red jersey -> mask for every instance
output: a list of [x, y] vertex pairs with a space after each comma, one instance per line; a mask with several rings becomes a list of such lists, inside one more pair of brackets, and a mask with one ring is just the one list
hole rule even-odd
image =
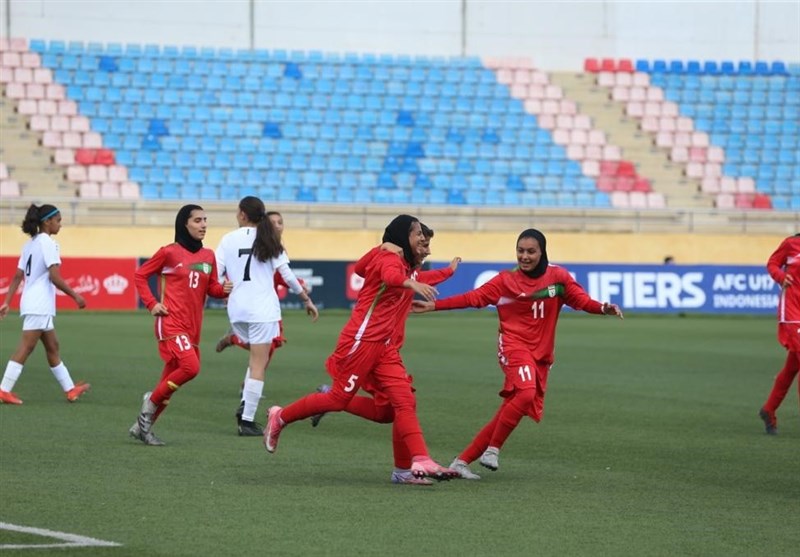
[[791, 275], [795, 282], [787, 288], [781, 288], [778, 307], [778, 322], [800, 322], [800, 236], [793, 236], [785, 239], [770, 257], [767, 263], [767, 270], [776, 283], [782, 286], [786, 275]]
[[[168, 309], [168, 316], [157, 316], [155, 324], [156, 337], [160, 340], [172, 338], [180, 334], [186, 334], [193, 345], [199, 344], [204, 308], [207, 295], [217, 298], [227, 297], [218, 279], [214, 251], [204, 248], [193, 254], [176, 242], [161, 248], [135, 272], [135, 283], [137, 292], [149, 311], [159, 302]], [[159, 301], [154, 297], [148, 283], [149, 277], [159, 273]]]
[[349, 320], [340, 334], [339, 342], [354, 340], [387, 342], [392, 339], [399, 322], [405, 320], [409, 310], [402, 304], [408, 289], [402, 287], [403, 282], [411, 277], [411, 270], [404, 258], [392, 252], [378, 250], [367, 264], [363, 275], [365, 280], [359, 294]]
[[499, 321], [498, 348], [501, 355], [520, 350], [529, 352], [537, 362], [552, 364], [556, 324], [562, 306], [566, 304], [575, 309], [602, 315], [602, 303], [592, 299], [564, 268], [551, 264], [542, 276], [535, 278], [529, 277], [517, 269], [502, 272], [480, 287], [470, 292], [435, 301], [435, 310], [455, 309], [496, 305]]
[[[398, 350], [403, 346], [407, 317], [410, 312], [414, 297], [414, 292], [409, 289], [404, 289], [401, 300], [398, 305], [398, 313], [403, 313], [405, 317], [397, 321], [395, 332], [392, 336], [392, 343]], [[435, 285], [440, 283], [449, 278], [453, 275], [453, 271], [449, 266], [441, 269], [424, 271], [416, 270], [412, 271], [410, 278], [422, 283], [430, 285]], [[386, 251], [377, 246], [369, 251], [357, 261], [354, 267], [354, 272], [362, 278], [366, 276], [367, 268], [377, 254]]]

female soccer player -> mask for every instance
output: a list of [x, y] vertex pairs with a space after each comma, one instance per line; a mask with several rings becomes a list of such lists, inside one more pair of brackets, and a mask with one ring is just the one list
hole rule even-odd
[[[181, 386], [194, 378], [200, 370], [199, 342], [206, 296], [225, 298], [232, 288], [231, 282], [220, 284], [217, 276], [214, 252], [202, 245], [207, 229], [207, 217], [201, 206], [185, 205], [177, 213], [175, 223], [175, 242], [162, 247], [135, 272], [135, 284], [141, 300], [155, 318], [155, 333], [161, 358], [165, 363], [160, 381], [152, 392], [145, 393], [138, 419], [129, 430], [130, 435], [149, 446], [165, 445], [152, 431], [153, 424], [167, 405], [173, 393]], [[150, 289], [148, 279], [154, 275], [159, 275], [160, 300], [156, 299]]]
[[[798, 327], [800, 327], [800, 282], [796, 282], [800, 276], [800, 234], [784, 239], [767, 261], [767, 270], [771, 276], [781, 287], [778, 309], [778, 340], [787, 351], [786, 363], [776, 377], [768, 399], [758, 412], [765, 425], [766, 434], [773, 435], [778, 433], [776, 412], [786, 395], [800, 367], [800, 335]], [[798, 383], [798, 392], [800, 395], [800, 383]]]
[[19, 405], [23, 402], [11, 391], [22, 372], [24, 364], [40, 339], [44, 346], [48, 363], [52, 372], [64, 391], [68, 402], [74, 402], [91, 387], [88, 383], [74, 383], [60, 356], [58, 340], [54, 326], [54, 318], [56, 314], [56, 288], [71, 297], [81, 310], [86, 306], [85, 300], [66, 283], [59, 271], [61, 263], [58, 244], [51, 238], [60, 232], [62, 217], [56, 206], [46, 204], [39, 206], [30, 204], [20, 228], [32, 238], [24, 245], [18, 264], [17, 270], [12, 280], [4, 302], [0, 307], [0, 320], [7, 315], [11, 301], [23, 279], [25, 283], [20, 303], [20, 314], [23, 320], [22, 335], [18, 347], [8, 362], [0, 386], [0, 402]]
[[420, 223], [415, 217], [400, 214], [385, 229], [383, 240], [402, 247], [403, 257], [387, 250], [377, 253], [367, 268], [364, 282], [349, 321], [342, 330], [336, 349], [326, 362], [329, 374], [335, 379], [329, 392], [311, 394], [283, 408], [276, 406], [270, 407], [264, 435], [264, 446], [269, 453], [275, 452], [280, 433], [286, 425], [321, 413], [345, 410], [359, 389], [369, 380], [375, 380], [381, 386], [394, 411], [394, 422], [412, 458], [410, 468], [413, 475], [419, 477], [429, 476], [438, 479], [448, 479], [454, 475], [452, 471], [439, 465], [430, 458], [416, 413], [414, 395], [401, 361], [397, 363], [391, 343], [399, 321], [407, 319], [407, 311], [402, 311], [406, 290], [412, 290], [429, 301], [436, 295], [436, 288], [416, 281], [412, 276], [412, 269], [416, 262], [416, 252], [424, 239]]
[[281, 306], [275, 290], [275, 275], [280, 276], [292, 292], [298, 294], [304, 302], [307, 312], [315, 322], [319, 315], [318, 310], [289, 267], [289, 261], [281, 242], [280, 235], [266, 212], [262, 200], [248, 195], [240, 201], [237, 214], [239, 228], [225, 235], [216, 251], [217, 270], [220, 276], [225, 275], [233, 282], [233, 288], [228, 301], [227, 310], [233, 333], [242, 344], [249, 347], [249, 365], [243, 388], [240, 410], [237, 414], [238, 433], [242, 436], [261, 436], [264, 432], [254, 422], [259, 400], [263, 392], [265, 371], [269, 363], [275, 341], [281, 340]]
[[478, 480], [480, 476], [472, 472], [467, 465], [480, 457], [479, 464], [496, 471], [499, 466], [498, 458], [500, 449], [521, 420], [526, 415], [539, 422], [542, 416], [548, 373], [554, 359], [553, 351], [556, 326], [561, 308], [565, 303], [574, 309], [596, 314], [623, 316], [619, 306], [593, 300], [565, 269], [548, 263], [545, 236], [536, 229], [527, 229], [519, 235], [516, 246], [517, 267], [510, 271], [503, 271], [482, 286], [472, 291], [433, 302], [414, 302], [414, 311], [421, 313], [432, 311], [496, 305], [499, 322], [498, 349], [499, 364], [505, 375], [504, 387], [499, 393], [503, 401], [498, 411], [450, 466], [463, 478]]

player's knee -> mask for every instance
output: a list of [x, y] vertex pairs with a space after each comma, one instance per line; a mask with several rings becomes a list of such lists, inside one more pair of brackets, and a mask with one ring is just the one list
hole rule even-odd
[[533, 407], [535, 399], [536, 391], [535, 389], [523, 389], [521, 390], [516, 390], [513, 396], [513, 401], [518, 407], [522, 407], [526, 409]]

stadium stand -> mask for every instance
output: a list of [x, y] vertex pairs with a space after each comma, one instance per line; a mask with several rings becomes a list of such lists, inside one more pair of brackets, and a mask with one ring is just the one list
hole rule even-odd
[[582, 75], [542, 72], [529, 59], [461, 58], [292, 51], [241, 50], [149, 45], [127, 45], [14, 39], [0, 45], [0, 84], [76, 193], [90, 199], [179, 199], [232, 200], [251, 193], [276, 202], [431, 204], [478, 206], [607, 207], [639, 209], [701, 206], [791, 209], [800, 208], [800, 162], [797, 150], [798, 71], [781, 63], [742, 65], [712, 63], [586, 59]]

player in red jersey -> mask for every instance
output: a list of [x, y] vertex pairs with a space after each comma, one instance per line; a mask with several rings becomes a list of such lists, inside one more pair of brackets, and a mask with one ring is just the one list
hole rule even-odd
[[[404, 342], [406, 319], [400, 319], [397, 323], [385, 360], [374, 374], [367, 378], [361, 389], [372, 396], [355, 395], [345, 409], [346, 412], [379, 423], [393, 423], [392, 438], [394, 461], [394, 469], [391, 476], [392, 484], [431, 485], [430, 479], [415, 477], [411, 471], [412, 457], [396, 426], [394, 410], [381, 382], [381, 378], [390, 377], [396, 381], [408, 381], [413, 394], [413, 376], [407, 373], [400, 352]], [[435, 231], [421, 223], [424, 239], [417, 254], [417, 263], [411, 277], [419, 282], [434, 286], [451, 277], [457, 268], [460, 258], [454, 258], [449, 266], [441, 269], [424, 271], [419, 269], [427, 256], [431, 255], [430, 241]], [[365, 254], [354, 266], [354, 273], [363, 278], [367, 275], [369, 266], [377, 255], [382, 251], [393, 251], [402, 257], [402, 248], [392, 243], [384, 243]], [[404, 292], [404, 298], [398, 311], [408, 315], [413, 301], [413, 291]], [[323, 415], [312, 416], [312, 425], [316, 426]], [[317, 390], [323, 392], [329, 388], [326, 384]], [[333, 368], [328, 366], [329, 373], [333, 373]]]
[[[413, 391], [400, 362], [395, 361], [395, 352], [391, 345], [399, 321], [407, 318], [407, 308], [404, 304], [408, 289], [431, 301], [436, 293], [435, 287], [418, 282], [412, 276], [412, 270], [416, 263], [419, 246], [424, 239], [419, 221], [410, 215], [399, 215], [385, 229], [383, 240], [401, 246], [403, 253], [402, 257], [390, 251], [381, 251], [375, 254], [366, 270], [365, 280], [349, 320], [340, 334], [336, 349], [325, 364], [334, 380], [329, 392], [311, 394], [283, 408], [275, 406], [269, 409], [263, 444], [269, 453], [275, 452], [280, 433], [286, 425], [321, 413], [345, 410], [360, 388], [371, 378], [378, 381], [394, 411], [394, 423], [411, 456], [411, 473], [418, 477], [430, 476], [439, 479], [449, 479], [454, 472], [440, 466], [431, 459], [417, 418]], [[402, 377], [397, 373], [398, 365], [403, 371]]]
[[499, 321], [498, 346], [498, 359], [505, 376], [504, 388], [499, 393], [503, 401], [498, 411], [450, 466], [464, 479], [481, 479], [467, 467], [472, 462], [480, 457], [479, 463], [493, 471], [499, 468], [498, 458], [500, 449], [521, 420], [526, 415], [539, 422], [542, 416], [548, 373], [554, 359], [554, 344], [556, 327], [561, 308], [565, 303], [574, 309], [596, 314], [623, 316], [619, 306], [593, 300], [565, 269], [548, 263], [545, 237], [539, 230], [527, 229], [519, 235], [516, 247], [518, 266], [510, 271], [503, 271], [480, 287], [466, 293], [431, 302], [415, 301], [413, 310], [418, 313], [471, 307], [480, 308], [495, 304]]
[[[158, 341], [159, 353], [165, 363], [160, 380], [154, 390], [144, 395], [142, 407], [136, 422], [129, 430], [130, 435], [148, 445], [159, 446], [165, 444], [151, 432], [153, 424], [167, 405], [173, 393], [182, 385], [191, 380], [198, 374], [200, 367], [199, 343], [206, 297], [225, 298], [232, 288], [228, 280], [224, 285], [218, 282], [214, 252], [201, 245], [207, 231], [207, 218], [201, 206], [185, 205], [178, 212], [175, 222], [175, 242], [161, 248], [135, 272], [135, 285], [141, 300], [155, 318], [155, 334]], [[160, 299], [156, 299], [150, 289], [148, 278], [159, 274]]]
[[[781, 288], [778, 309], [778, 341], [787, 349], [787, 357], [783, 367], [776, 377], [768, 399], [758, 413], [764, 423], [767, 434], [777, 434], [777, 423], [776, 412], [786, 395], [800, 367], [800, 233], [784, 240], [767, 261], [767, 269], [770, 275]], [[798, 393], [800, 396], [800, 382], [798, 382]]]

